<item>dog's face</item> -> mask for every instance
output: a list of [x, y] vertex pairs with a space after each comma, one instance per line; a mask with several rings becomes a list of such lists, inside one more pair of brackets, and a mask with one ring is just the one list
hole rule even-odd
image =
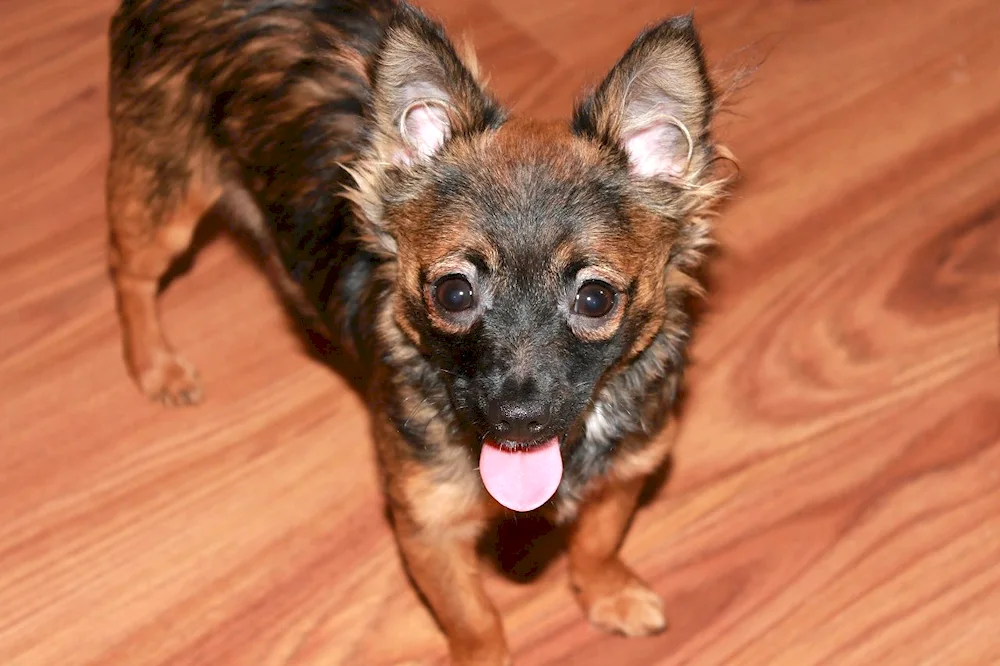
[[374, 157], [360, 168], [358, 202], [372, 224], [371, 239], [395, 264], [394, 322], [440, 371], [459, 419], [480, 438], [520, 448], [564, 437], [578, 424], [604, 378], [650, 345], [668, 315], [667, 284], [703, 239], [689, 221], [703, 200], [697, 188], [711, 153], [707, 130], [711, 93], [692, 26], [683, 20], [665, 24], [639, 38], [591, 97], [578, 106], [573, 124], [540, 124], [505, 117], [435, 29], [415, 13], [397, 21], [375, 71], [377, 121]]
[[400, 205], [387, 206], [387, 219], [397, 232], [400, 292], [396, 319], [441, 370], [459, 416], [480, 435], [497, 441], [533, 443], [565, 435], [591, 400], [599, 380], [611, 367], [641, 350], [660, 327], [665, 307], [665, 263], [677, 229], [637, 206], [630, 188], [627, 164], [611, 161], [599, 147], [559, 126], [536, 125], [510, 120], [497, 130], [453, 142], [436, 159], [427, 184]]

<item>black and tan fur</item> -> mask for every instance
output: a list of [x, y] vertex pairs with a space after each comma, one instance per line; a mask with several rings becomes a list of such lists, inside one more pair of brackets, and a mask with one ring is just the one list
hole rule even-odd
[[[570, 572], [580, 602], [592, 622], [629, 636], [657, 632], [665, 626], [660, 601], [618, 558], [617, 552], [644, 480], [662, 464], [670, 444], [664, 426], [679, 387], [690, 326], [685, 304], [708, 239], [708, 219], [724, 188], [711, 169], [720, 152], [708, 131], [715, 101], [691, 18], [673, 18], [643, 33], [568, 123], [541, 124], [511, 115], [483, 89], [474, 63], [459, 57], [438, 26], [407, 5], [379, 0], [125, 0], [111, 23], [110, 113], [113, 141], [108, 177], [110, 252], [129, 369], [146, 395], [169, 404], [195, 403], [202, 397], [197, 375], [164, 338], [156, 309], [157, 284], [175, 258], [189, 247], [197, 222], [209, 208], [221, 202], [265, 249], [277, 285], [304, 318], [325, 330], [336, 348], [363, 368], [383, 479], [402, 556], [448, 639], [454, 664], [509, 664], [501, 621], [478, 581], [475, 543], [486, 521], [503, 511], [485, 492], [475, 467], [491, 421], [481, 405], [501, 388], [519, 399], [541, 401], [561, 435], [565, 472], [559, 491], [540, 511], [573, 526], [569, 542]], [[440, 310], [433, 298], [438, 278], [456, 272], [470, 277], [478, 298], [476, 308], [458, 317]], [[594, 278], [615, 290], [615, 308], [601, 319], [585, 319], [567, 309], [579, 281]], [[654, 160], [642, 167], [627, 140], [649, 126], [655, 129]], [[414, 139], [436, 122], [447, 127], [443, 143], [429, 152]], [[670, 170], [647, 173], [666, 160]]]

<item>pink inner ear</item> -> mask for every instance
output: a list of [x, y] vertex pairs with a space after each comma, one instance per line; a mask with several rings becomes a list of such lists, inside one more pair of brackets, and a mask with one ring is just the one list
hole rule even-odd
[[435, 153], [443, 144], [450, 134], [450, 125], [446, 110], [437, 104], [424, 103], [415, 105], [407, 111], [402, 124], [405, 144], [415, 153], [415, 157], [425, 158]]
[[658, 123], [630, 133], [625, 138], [625, 146], [630, 158], [633, 173], [641, 178], [682, 177], [687, 167], [687, 150], [685, 138], [678, 128], [669, 123]]

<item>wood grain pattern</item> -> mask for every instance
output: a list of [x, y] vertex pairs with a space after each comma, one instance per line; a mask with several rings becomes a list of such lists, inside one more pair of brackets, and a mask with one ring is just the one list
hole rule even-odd
[[[743, 165], [744, 178], [718, 230], [724, 248], [712, 274], [712, 295], [695, 345], [686, 415], [670, 479], [637, 517], [624, 556], [666, 599], [672, 629], [658, 638], [629, 641], [605, 636], [586, 624], [570, 597], [562, 554], [524, 585], [488, 568], [487, 585], [503, 613], [518, 665], [986, 665], [1000, 663], [1000, 372], [997, 338], [1000, 253], [1000, 5], [993, 0], [882, 2], [701, 2], [697, 10], [712, 61], [733, 64], [767, 57], [720, 130]], [[104, 258], [103, 173], [109, 141], [105, 119], [106, 27], [112, 0], [9, 0], [0, 9], [0, 378], [0, 662], [6, 666], [308, 666], [442, 663], [444, 642], [402, 574], [378, 494], [366, 412], [344, 383], [307, 357], [260, 271], [228, 238], [210, 243], [161, 299], [167, 331], [206, 377], [206, 404], [172, 412], [146, 402], [126, 378]], [[595, 81], [644, 23], [690, 5], [673, 0], [427, 0], [456, 34], [470, 33], [500, 95], [539, 117], [565, 115], [579, 86]]]

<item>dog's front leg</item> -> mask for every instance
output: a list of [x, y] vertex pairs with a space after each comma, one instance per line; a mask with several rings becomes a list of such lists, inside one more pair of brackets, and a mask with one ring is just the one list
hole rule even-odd
[[612, 480], [581, 506], [577, 520], [570, 534], [568, 551], [571, 582], [580, 604], [592, 623], [605, 630], [630, 636], [639, 636], [653, 634], [663, 630], [666, 624], [661, 600], [621, 561], [618, 552], [636, 506], [645, 478], [638, 478], [627, 481]]
[[[454, 666], [507, 666], [511, 664], [500, 616], [485, 593], [479, 573], [476, 544], [482, 525], [479, 520], [446, 526], [419, 524], [411, 516], [396, 513], [395, 532], [403, 558], [414, 581], [426, 600], [446, 636]], [[442, 512], [448, 512], [448, 507], [439, 507]]]
[[511, 663], [500, 616], [486, 594], [480, 575], [477, 553], [477, 542], [489, 517], [489, 505], [467, 452], [459, 448], [444, 447], [430, 461], [418, 462], [406, 453], [409, 447], [402, 441], [398, 432], [383, 421], [377, 432], [386, 489], [392, 515], [393, 528], [403, 559], [413, 581], [430, 608], [447, 638], [453, 666], [507, 666]]

